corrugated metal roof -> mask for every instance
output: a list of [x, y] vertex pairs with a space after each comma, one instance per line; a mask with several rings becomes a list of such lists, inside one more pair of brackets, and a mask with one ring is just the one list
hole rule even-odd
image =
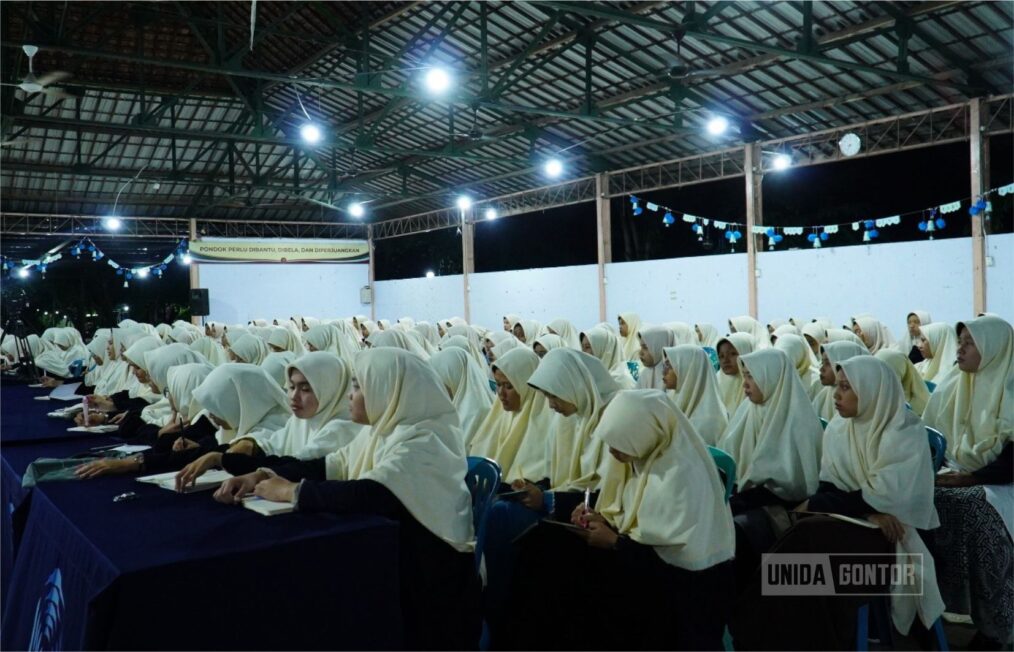
[[[701, 131], [710, 111], [722, 111], [763, 138], [777, 138], [963, 101], [973, 96], [1010, 92], [1014, 13], [1009, 2], [612, 2], [560, 4], [547, 2], [430, 3], [276, 2], [257, 2], [256, 44], [249, 52], [249, 3], [219, 2], [169, 4], [145, 2], [4, 3], [2, 79], [16, 85], [28, 70], [17, 44], [39, 42], [35, 71], [68, 70], [74, 76], [60, 83], [76, 96], [59, 102], [4, 86], [1, 105], [4, 139], [18, 139], [2, 148], [1, 208], [13, 212], [104, 214], [120, 191], [117, 213], [156, 216], [202, 216], [235, 219], [334, 220], [337, 214], [320, 206], [355, 195], [372, 200], [373, 219], [387, 219], [446, 206], [453, 193], [466, 189], [477, 197], [515, 192], [545, 183], [535, 166], [547, 156], [563, 154], [573, 177], [681, 157], [734, 145], [738, 136], [714, 139]], [[480, 104], [436, 102], [422, 96], [398, 97], [398, 91], [417, 92], [421, 70], [435, 61], [454, 68], [459, 92]], [[338, 144], [308, 151], [296, 145], [304, 112], [321, 123]], [[854, 69], [797, 56], [806, 6], [811, 8], [815, 54], [852, 65]], [[30, 5], [38, 19], [59, 27], [61, 48], [35, 34], [26, 19]], [[327, 80], [343, 88], [224, 74], [233, 65], [249, 73], [282, 74], [294, 80]], [[587, 44], [592, 42], [590, 90], [594, 113], [584, 116]], [[481, 84], [483, 10], [486, 15], [488, 85]], [[385, 92], [350, 87], [358, 81], [379, 84]], [[707, 14], [709, 23], [692, 23], [681, 37], [681, 25]], [[474, 122], [484, 138], [474, 142], [467, 135]], [[907, 60], [897, 59], [907, 29]], [[686, 78], [666, 75], [677, 64]], [[262, 125], [253, 125], [260, 100]], [[365, 61], [373, 75], [358, 74]]]

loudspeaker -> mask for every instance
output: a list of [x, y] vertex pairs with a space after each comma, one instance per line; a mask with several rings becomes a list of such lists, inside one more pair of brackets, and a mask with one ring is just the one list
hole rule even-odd
[[210, 314], [209, 303], [209, 293], [207, 288], [195, 288], [190, 290], [190, 310], [192, 316], [206, 316]]

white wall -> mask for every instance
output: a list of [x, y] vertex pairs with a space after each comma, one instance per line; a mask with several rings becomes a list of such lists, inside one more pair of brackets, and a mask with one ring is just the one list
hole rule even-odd
[[473, 274], [469, 276], [471, 312], [472, 321], [491, 328], [501, 324], [505, 312], [516, 313], [544, 324], [558, 318], [566, 318], [579, 328], [588, 327], [598, 322], [598, 298], [597, 265], [574, 266]]
[[403, 316], [408, 316], [414, 319], [432, 322], [454, 316], [464, 316], [464, 300], [461, 274], [428, 278], [407, 279], [375, 282], [374, 297], [377, 318], [389, 319], [393, 322]]
[[252, 318], [269, 318], [302, 315], [330, 318], [368, 312], [368, 307], [360, 304], [360, 288], [369, 284], [368, 264], [362, 263], [333, 264], [329, 263], [302, 264], [201, 264], [199, 268], [200, 286], [209, 289], [210, 313], [209, 320], [231, 323], [245, 323]]
[[607, 319], [612, 320], [621, 312], [637, 312], [643, 322], [655, 323], [678, 321], [694, 323], [710, 323], [723, 333], [727, 330], [727, 320], [733, 316], [748, 314], [748, 307], [746, 253], [609, 264], [606, 269]]
[[1014, 234], [1001, 234], [987, 237], [987, 255], [993, 258], [993, 266], [987, 266], [987, 310], [1001, 316], [1010, 322], [1014, 322]]

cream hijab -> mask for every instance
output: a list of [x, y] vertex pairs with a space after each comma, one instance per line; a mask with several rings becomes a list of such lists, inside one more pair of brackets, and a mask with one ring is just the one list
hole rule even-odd
[[752, 317], [746, 315], [730, 318], [729, 322], [731, 333], [748, 333], [753, 339], [754, 350], [757, 351], [771, 346], [768, 332], [765, 326]]
[[391, 348], [379, 348], [361, 352], [355, 359], [355, 375], [361, 387], [370, 426], [363, 429], [353, 442], [325, 457], [328, 480], [373, 480], [387, 487], [423, 526], [460, 552], [471, 552], [474, 548], [470, 494], [465, 482], [467, 464], [456, 412], [439, 377], [425, 361], [403, 350]]
[[557, 348], [575, 348], [573, 347], [569, 347], [562, 337], [548, 333], [540, 336], [532, 341], [531, 348], [534, 350], [535, 345], [537, 344], [543, 347], [547, 352]]
[[300, 357], [286, 368], [286, 375], [289, 379], [295, 370], [305, 377], [318, 401], [318, 408], [315, 414], [308, 418], [299, 418], [291, 414], [282, 429], [272, 432], [263, 430], [250, 437], [266, 455], [289, 456], [304, 460], [321, 458], [350, 443], [361, 430], [361, 426], [350, 421], [348, 399], [351, 382], [351, 371], [347, 362], [330, 352], [312, 352]]
[[751, 374], [765, 398], [764, 403], [758, 405], [748, 399], [741, 402], [718, 446], [736, 459], [739, 492], [756, 487], [764, 487], [783, 499], [802, 501], [817, 490], [821, 449], [822, 427], [790, 360], [782, 350], [769, 349], [739, 357], [741, 368]]
[[271, 351], [260, 337], [247, 333], [241, 336], [235, 341], [230, 340], [230, 344], [229, 348], [235, 356], [239, 358], [238, 362], [256, 365], [260, 365]]
[[699, 330], [698, 339], [699, 344], [704, 347], [716, 348], [719, 338], [719, 334], [717, 330], [713, 325], [705, 323], [698, 323], [694, 325], [698, 332]]
[[548, 323], [547, 327], [552, 333], [559, 336], [568, 347], [580, 350], [581, 348], [579, 337], [579, 333], [572, 323], [564, 319], [557, 319]]
[[995, 460], [1006, 443], [1014, 437], [1014, 335], [1010, 324], [997, 316], [984, 316], [957, 324], [957, 331], [967, 328], [981, 355], [981, 361], [977, 372], [964, 372], [958, 368], [941, 383], [931, 395], [923, 416], [927, 424], [941, 431], [947, 438], [947, 455], [949, 464], [961, 470], [975, 471]]
[[793, 363], [803, 386], [811, 400], [815, 397], [822, 387], [818, 370], [811, 365], [812, 352], [804, 339], [799, 335], [788, 333], [782, 333], [773, 346], [784, 351]]
[[894, 340], [888, 328], [880, 321], [872, 317], [864, 316], [855, 318], [854, 322], [859, 326], [863, 333], [862, 340], [869, 350], [873, 354], [884, 348], [889, 348], [894, 346]]
[[528, 382], [538, 367], [541, 360], [531, 350], [523, 347], [508, 352], [493, 364], [493, 369], [501, 371], [521, 398], [520, 409], [515, 412], [507, 412], [499, 400], [494, 401], [490, 410], [478, 428], [469, 448], [469, 454], [494, 459], [502, 467], [502, 482], [510, 483], [518, 479], [540, 480], [549, 476], [546, 452], [549, 438], [553, 436], [552, 428], [555, 414], [551, 411], [543, 394], [530, 386]]
[[641, 320], [638, 314], [630, 312], [619, 314], [618, 318], [623, 320], [627, 326], [628, 336], [621, 336], [622, 354], [625, 361], [639, 361], [640, 341], [638, 334], [641, 329]]
[[647, 348], [655, 363], [653, 367], [642, 366], [639, 373], [638, 388], [643, 389], [656, 389], [665, 390], [663, 365], [664, 359], [664, 348], [675, 346], [676, 342], [673, 332], [668, 326], [643, 328], [639, 333], [640, 340]]
[[166, 390], [166, 394], [175, 408], [178, 416], [186, 423], [193, 422], [202, 409], [200, 405], [193, 396], [193, 392], [206, 378], [214, 368], [205, 362], [198, 362], [174, 366], [168, 370]]
[[[857, 356], [870, 356], [869, 352], [863, 344], [847, 341], [838, 341], [826, 344], [821, 347], [822, 353], [826, 355], [834, 370], [841, 362]], [[834, 404], [834, 397], [835, 385], [822, 386], [813, 399], [811, 403], [817, 415], [827, 421], [831, 421], [837, 413]]]
[[623, 354], [619, 338], [613, 331], [600, 326], [587, 330], [582, 334], [588, 341], [593, 353], [603, 364], [621, 389], [635, 389], [638, 385], [630, 373], [626, 359]]
[[291, 351], [286, 350], [281, 352], [273, 352], [267, 355], [264, 360], [260, 365], [278, 384], [284, 390], [288, 382], [288, 376], [287, 367], [298, 357]]
[[141, 419], [146, 423], [161, 426], [167, 425], [172, 417], [172, 407], [165, 395], [168, 379], [168, 371], [178, 365], [206, 362], [203, 357], [189, 349], [186, 345], [176, 343], [156, 348], [144, 353], [144, 368], [148, 373], [150, 380], [158, 389], [159, 400], [143, 409], [140, 414]]
[[[720, 369], [716, 373], [717, 384], [722, 403], [730, 417], [735, 413], [739, 405], [745, 398], [743, 390], [743, 378], [741, 372], [733, 376], [729, 376]], [[717, 344], [716, 349], [720, 348], [723, 342], [727, 342], [742, 356], [754, 352], [754, 339], [749, 333], [733, 333], [727, 337], [720, 339]]]
[[369, 345], [374, 348], [386, 347], [397, 348], [408, 351], [416, 355], [425, 360], [430, 358], [430, 354], [415, 340], [411, 338], [405, 333], [399, 330], [385, 330], [373, 333], [366, 340]]
[[242, 363], [227, 363], [214, 369], [193, 393], [193, 397], [204, 409], [230, 426], [230, 431], [220, 430], [217, 435], [219, 443], [228, 443], [236, 438], [257, 435], [260, 430], [268, 434], [284, 427], [290, 414], [285, 394], [275, 381], [261, 367]]
[[942, 322], [935, 322], [921, 328], [921, 332], [928, 342], [932, 357], [921, 361], [917, 367], [924, 380], [932, 382], [938, 385], [955, 369], [954, 365], [957, 353], [957, 338], [954, 329], [949, 325]]
[[919, 319], [920, 325], [920, 331], [924, 327], [932, 323], [931, 315], [927, 311], [921, 310], [914, 310], [906, 315], [906, 327], [901, 338], [897, 341], [896, 349], [907, 356], [910, 352], [912, 348], [918, 344], [917, 338], [913, 338], [910, 334], [907, 328], [907, 322], [908, 318], [914, 315]]
[[569, 417], [556, 416], [553, 435], [550, 439], [548, 463], [551, 487], [559, 491], [573, 491], [594, 488], [599, 483], [602, 458], [601, 441], [591, 436], [599, 421], [603, 409], [619, 389], [607, 370], [597, 358], [571, 349], [561, 348], [548, 352], [529, 381], [529, 385], [576, 406], [577, 412]]
[[915, 529], [936, 529], [940, 524], [934, 504], [934, 473], [925, 437], [925, 426], [919, 417], [906, 409], [902, 387], [893, 370], [881, 360], [868, 356], [856, 356], [838, 364], [858, 397], [858, 414], [853, 418], [836, 418], [830, 422], [825, 433], [820, 479], [846, 491], [861, 491], [864, 501], [878, 512], [893, 515], [905, 526], [905, 535], [897, 544], [897, 553], [904, 556], [921, 554], [923, 563], [914, 565], [922, 574], [923, 596], [892, 595], [892, 615], [895, 626], [902, 632], [908, 631], [917, 613], [927, 628], [945, 611], [937, 584], [933, 559]]
[[526, 319], [522, 319], [516, 324], [521, 327], [523, 340], [521, 337], [523, 342], [529, 346], [533, 344], [535, 339], [542, 333], [542, 327], [540, 323], [534, 320]]
[[684, 416], [676, 409], [663, 392], [655, 390], [620, 391], [606, 409], [593, 435], [605, 445], [634, 458], [631, 463], [622, 465], [622, 471], [612, 474], [604, 485], [598, 501], [598, 511], [618, 532], [643, 545], [651, 546], [659, 557], [668, 564], [693, 571], [702, 570], [733, 558], [735, 551], [735, 535], [731, 512], [724, 503], [724, 488], [704, 443]]
[[430, 346], [429, 351], [432, 353], [436, 351], [440, 343], [440, 336], [436, 326], [428, 322], [418, 322], [413, 326], [413, 330], [421, 334]]
[[883, 349], [874, 356], [888, 365], [898, 377], [902, 387], [905, 400], [916, 414], [922, 416], [930, 395], [925, 383], [908, 356], [896, 350]]
[[278, 347], [285, 351], [289, 351], [297, 355], [302, 355], [305, 351], [301, 338], [287, 328], [276, 326], [271, 328], [267, 340], [267, 344]]
[[685, 344], [698, 344], [698, 338], [692, 326], [686, 322], [668, 322], [664, 324], [673, 334], [673, 346]]
[[495, 360], [497, 360], [508, 352], [516, 348], [526, 348], [518, 339], [512, 336], [511, 338], [506, 339], [495, 345], [491, 351]]
[[445, 386], [450, 391], [453, 404], [458, 415], [464, 437], [464, 448], [468, 447], [480, 424], [489, 412], [493, 402], [493, 398], [486, 375], [465, 350], [457, 347], [451, 347], [434, 354], [430, 359], [430, 363]]
[[198, 337], [190, 346], [191, 350], [203, 355], [207, 361], [215, 367], [228, 361], [227, 356], [223, 348], [217, 341], [210, 337]]
[[[125, 362], [141, 369], [147, 373], [148, 371], [145, 360], [145, 354], [163, 346], [161, 340], [157, 336], [145, 335], [138, 339], [125, 350], [122, 355]], [[128, 394], [130, 398], [141, 398], [150, 404], [155, 403], [161, 398], [147, 383], [140, 383], [131, 372]]]
[[831, 343], [841, 341], [851, 342], [866, 347], [865, 343], [851, 330], [839, 328], [826, 328], [826, 342]]
[[677, 376], [677, 385], [671, 396], [676, 406], [688, 419], [696, 431], [708, 445], [715, 445], [728, 426], [727, 413], [719, 395], [717, 381], [708, 356], [699, 345], [681, 345], [674, 347], [666, 347], [663, 353]]
[[466, 325], [456, 325], [448, 328], [439, 348], [444, 348], [444, 344], [457, 337], [462, 337], [467, 341], [468, 345], [467, 350], [475, 361], [482, 367], [486, 364], [486, 360], [482, 350], [483, 338], [472, 328]]

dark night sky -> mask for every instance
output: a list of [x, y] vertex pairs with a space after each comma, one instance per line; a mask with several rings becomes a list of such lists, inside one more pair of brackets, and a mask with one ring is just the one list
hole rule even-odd
[[[894, 215], [968, 197], [969, 191], [968, 144], [959, 143], [901, 153], [795, 169], [766, 176], [763, 183], [765, 223], [769, 225], [838, 223]], [[5, 299], [12, 288], [27, 287], [37, 310], [77, 310], [76, 320], [80, 325], [85, 312], [99, 311], [99, 325], [109, 324], [115, 306], [130, 303], [132, 317], [159, 322], [167, 304], [186, 306], [188, 285], [186, 268], [172, 264], [165, 278], [131, 282], [131, 288], [122, 288], [122, 280], [106, 265], [91, 263], [84, 255], [80, 261], [67, 257], [51, 266], [44, 282], [36, 278], [25, 284], [5, 277], [3, 285]], [[596, 263], [595, 213], [592, 203], [477, 223], [475, 244], [476, 272], [481, 272]], [[709, 249], [702, 247], [687, 224], [678, 221], [668, 229], [661, 224], [662, 213], [645, 212], [636, 218], [626, 197], [613, 199], [613, 261], [623, 261], [726, 253], [730, 246], [716, 230], [708, 234], [714, 245]], [[461, 273], [461, 238], [452, 228], [382, 241], [377, 245], [377, 280], [422, 277], [429, 269], [441, 275]], [[681, 212], [728, 221], [745, 221], [745, 189], [741, 178], [640, 195], [641, 200], [655, 202]], [[1011, 136], [991, 138], [991, 188], [1014, 181]], [[1011, 232], [1013, 196], [995, 198], [991, 232]], [[947, 225], [937, 238], [967, 236], [971, 232], [966, 210], [946, 215]], [[926, 238], [911, 221], [906, 225], [882, 228], [879, 242]], [[855, 244], [860, 239], [849, 230], [833, 237], [829, 245]], [[626, 251], [623, 232], [635, 229], [641, 246], [635, 251]], [[781, 246], [811, 246], [803, 238], [787, 238]], [[745, 240], [737, 246], [737, 251], [745, 251]]]

